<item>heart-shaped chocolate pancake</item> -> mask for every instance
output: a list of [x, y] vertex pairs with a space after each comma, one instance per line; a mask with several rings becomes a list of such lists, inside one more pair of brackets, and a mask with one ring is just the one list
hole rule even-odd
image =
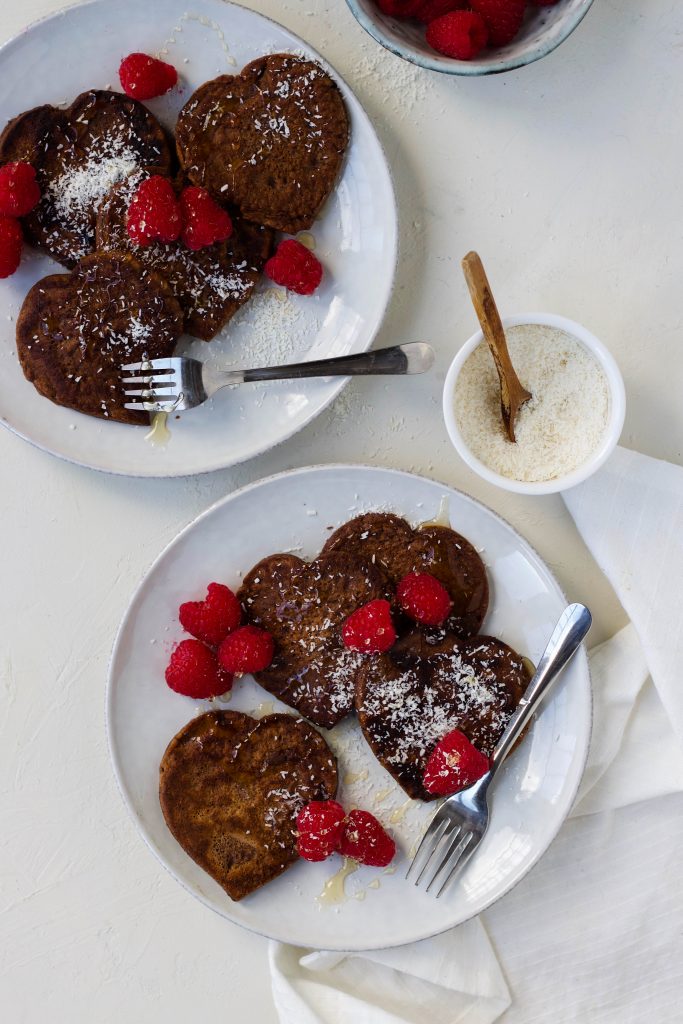
[[71, 273], [55, 274], [38, 281], [25, 298], [16, 325], [17, 350], [24, 374], [41, 394], [58, 404], [95, 416], [137, 424], [149, 424], [149, 414], [126, 409], [120, 371], [121, 364], [170, 356], [182, 331], [183, 319], [182, 311], [167, 282], [129, 254], [96, 254], [83, 258]]
[[323, 555], [335, 551], [342, 551], [353, 557], [372, 562], [383, 570], [395, 586], [406, 573], [425, 572], [434, 575], [447, 589], [453, 601], [452, 613], [444, 624], [444, 629], [462, 636], [469, 636], [477, 633], [484, 619], [488, 606], [489, 591], [485, 566], [472, 544], [452, 529], [440, 526], [427, 526], [414, 529], [403, 519], [393, 514], [371, 512], [352, 519], [333, 533], [323, 548]]
[[330, 76], [317, 64], [289, 54], [275, 54], [256, 59], [235, 76], [225, 75], [201, 85], [181, 111], [176, 128], [178, 154], [185, 174], [196, 184], [207, 188], [218, 198], [238, 207], [245, 218], [290, 233], [310, 228], [337, 179], [348, 141], [348, 118], [340, 91]]
[[152, 173], [167, 173], [171, 170], [172, 154], [161, 125], [142, 104], [121, 94], [105, 90], [91, 90], [82, 94], [65, 110], [47, 105], [32, 109], [11, 120], [0, 137], [0, 164], [10, 161], [27, 161], [34, 167], [42, 197], [35, 209], [22, 220], [28, 240], [68, 267], [73, 267], [80, 258], [95, 251], [95, 219], [100, 202], [116, 182], [123, 180], [145, 167]]
[[463, 732], [478, 750], [489, 757], [528, 685], [529, 675], [520, 655], [496, 638], [484, 636], [462, 639], [451, 636], [432, 644], [425, 635], [416, 631], [401, 640], [386, 654], [366, 659], [358, 673], [356, 700], [359, 721], [365, 737], [378, 760], [413, 799], [434, 800], [421, 783], [428, 758], [439, 740], [455, 728]]
[[97, 220], [97, 251], [129, 251], [145, 265], [166, 278], [185, 312], [185, 332], [208, 341], [218, 332], [250, 297], [260, 278], [264, 263], [273, 253], [274, 231], [233, 216], [234, 231], [229, 240], [192, 251], [180, 240], [167, 244], [156, 242], [144, 247], [136, 246], [128, 234], [126, 220], [132, 189], [128, 179], [116, 184], [100, 205]]
[[310, 801], [333, 799], [337, 786], [336, 761], [321, 735], [310, 725], [289, 715], [275, 714], [258, 720], [234, 711], [208, 712], [190, 721], [171, 741], [161, 761], [159, 793], [163, 814], [170, 831], [189, 856], [221, 885], [232, 900], [239, 900], [277, 876], [298, 859], [296, 844], [296, 820], [299, 810]]
[[285, 703], [295, 708], [318, 725], [331, 728], [353, 709], [356, 676], [365, 656], [346, 648], [341, 637], [341, 628], [346, 618], [356, 609], [374, 599], [392, 599], [391, 588], [383, 572], [377, 567], [339, 551], [309, 563], [289, 554], [272, 555], [264, 559], [247, 574], [238, 595], [249, 621], [269, 631], [275, 638], [275, 657], [270, 668], [255, 675], [258, 682]]

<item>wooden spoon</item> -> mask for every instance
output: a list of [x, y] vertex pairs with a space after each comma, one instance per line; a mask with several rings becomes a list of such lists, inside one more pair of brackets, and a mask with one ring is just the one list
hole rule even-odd
[[475, 252], [470, 252], [462, 259], [462, 267], [474, 307], [481, 326], [484, 337], [489, 346], [495, 362], [500, 382], [501, 394], [501, 415], [510, 442], [516, 442], [514, 429], [516, 417], [521, 406], [532, 398], [532, 394], [523, 387], [511, 362], [504, 330], [492, 292], [480, 256]]

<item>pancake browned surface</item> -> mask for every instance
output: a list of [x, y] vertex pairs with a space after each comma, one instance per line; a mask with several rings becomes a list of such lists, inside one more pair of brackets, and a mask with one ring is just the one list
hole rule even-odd
[[359, 721], [365, 737], [378, 760], [413, 799], [430, 800], [436, 798], [423, 788], [422, 779], [428, 758], [438, 741], [455, 728], [461, 730], [479, 751], [490, 756], [510, 717], [526, 689], [529, 677], [520, 655], [496, 638], [481, 636], [463, 640], [450, 636], [431, 645], [424, 635], [416, 632], [399, 641], [389, 653], [366, 660], [359, 671], [356, 698]]
[[261, 57], [247, 65], [238, 76], [224, 75], [200, 86], [182, 110], [175, 129], [178, 154], [185, 173], [196, 184], [206, 187], [217, 197], [238, 207], [246, 218], [291, 233], [310, 227], [336, 183], [348, 141], [348, 119], [342, 96], [333, 79], [317, 64], [286, 53]]
[[120, 380], [120, 366], [125, 363], [170, 356], [182, 331], [182, 311], [167, 282], [157, 274], [145, 268], [132, 256], [125, 254], [97, 254], [83, 258], [72, 272], [48, 276], [37, 282], [25, 298], [16, 326], [17, 349], [24, 374], [40, 393], [56, 403], [91, 415], [131, 423], [149, 424], [149, 414], [124, 409], [125, 398]]
[[121, 94], [104, 90], [91, 90], [82, 94], [65, 110], [47, 105], [23, 113], [9, 123], [0, 137], [0, 163], [17, 160], [29, 161], [36, 171], [42, 197], [36, 208], [23, 220], [27, 239], [68, 267], [73, 267], [77, 260], [95, 250], [95, 220], [99, 203], [117, 181], [128, 178], [137, 170], [147, 166], [151, 172], [168, 173], [172, 165], [172, 154], [161, 125], [142, 104]]
[[249, 621], [271, 632], [275, 640], [275, 654], [272, 666], [256, 675], [258, 682], [285, 703], [295, 708], [318, 725], [330, 728], [352, 711], [357, 672], [365, 656], [346, 648], [341, 637], [341, 626], [349, 614], [373, 599], [391, 599], [391, 588], [381, 570], [344, 553], [335, 553], [310, 563], [288, 554], [273, 555], [261, 561], [245, 578], [238, 595]]
[[234, 711], [207, 712], [188, 723], [171, 741], [160, 764], [160, 803], [168, 827], [183, 849], [218, 882], [233, 900], [239, 900], [277, 876], [298, 859], [296, 844], [296, 818], [300, 809], [311, 800], [333, 799], [337, 786], [336, 761], [321, 735], [305, 722], [283, 714], [270, 715], [258, 720]]
[[130, 251], [145, 265], [163, 275], [169, 282], [184, 311], [186, 333], [209, 341], [250, 297], [261, 275], [264, 263], [272, 253], [274, 238], [273, 230], [233, 217], [234, 231], [230, 239], [195, 251], [188, 249], [181, 240], [169, 244], [157, 243], [142, 247], [135, 245], [126, 228], [127, 212], [133, 190], [127, 180], [114, 186], [100, 206], [97, 221], [97, 248], [101, 251]]
[[346, 552], [350, 556], [373, 562], [384, 570], [395, 586], [406, 573], [427, 572], [435, 576], [447, 589], [453, 601], [453, 611], [443, 627], [462, 636], [477, 634], [486, 614], [489, 592], [485, 566], [475, 548], [461, 535], [449, 528], [440, 526], [427, 526], [413, 530], [404, 519], [393, 514], [370, 512], [350, 520], [331, 535], [323, 549], [323, 555], [336, 550]]

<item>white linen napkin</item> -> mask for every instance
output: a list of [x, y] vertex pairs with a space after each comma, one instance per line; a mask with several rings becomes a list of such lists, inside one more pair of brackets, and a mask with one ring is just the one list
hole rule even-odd
[[[614, 810], [683, 790], [683, 685], [678, 685], [677, 670], [683, 663], [678, 597], [683, 585], [683, 469], [619, 448], [605, 467], [588, 481], [565, 495], [565, 502], [591, 552], [614, 587], [633, 622], [590, 654], [594, 699], [594, 728], [586, 773], [571, 817], [596, 816], [584, 825], [567, 824], [549, 854], [527, 880], [485, 915], [436, 938], [390, 950], [349, 955], [305, 950], [272, 942], [270, 947], [273, 993], [281, 1024], [423, 1024], [491, 1024], [503, 1014], [505, 1020], [545, 1020], [576, 1020], [611, 1021], [620, 995], [615, 993], [603, 1017], [594, 991], [599, 973], [575, 971], [568, 1000], [566, 988], [557, 988], [558, 971], [547, 951], [555, 936], [561, 936], [563, 961], [570, 960], [572, 951], [583, 951], [588, 924], [576, 909], [584, 904], [563, 880], [575, 878], [577, 861], [592, 851], [593, 874], [585, 873], [582, 892], [597, 901], [622, 879], [637, 875], [640, 900], [637, 904], [625, 892], [626, 904], [607, 918], [606, 933], [596, 932], [601, 942], [610, 934], [617, 936], [613, 984], [618, 987], [621, 964], [625, 991], [632, 990], [632, 958], [637, 958], [647, 907], [655, 904], [664, 860], [643, 856], [643, 833], [640, 827], [628, 858], [622, 847], [630, 832], [623, 823], [613, 828]], [[552, 889], [552, 913], [548, 914], [548, 894], [537, 880], [548, 877]], [[523, 924], [507, 910], [523, 899]], [[660, 1020], [666, 1019], [666, 993], [660, 984]], [[643, 978], [659, 968], [649, 961], [640, 966]], [[514, 1006], [506, 1013], [512, 999], [499, 958], [512, 982]], [[485, 921], [490, 922], [498, 957], [486, 932]], [[621, 857], [622, 875], [614, 868], [613, 856]], [[620, 1007], [620, 1021], [628, 1020], [628, 1006]], [[673, 832], [664, 858], [669, 866]], [[602, 978], [612, 977], [604, 964]]]
[[637, 633], [657, 691], [679, 741], [683, 742], [683, 690], [679, 675], [683, 662], [683, 630], [680, 601], [683, 590], [683, 471], [680, 467], [618, 447], [605, 467], [587, 482], [565, 494], [565, 502], [577, 526], [598, 564], [613, 586]]

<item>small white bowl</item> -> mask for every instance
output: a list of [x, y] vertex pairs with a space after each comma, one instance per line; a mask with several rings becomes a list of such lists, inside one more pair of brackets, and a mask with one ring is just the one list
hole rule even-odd
[[360, 25], [383, 46], [400, 57], [426, 69], [454, 75], [475, 76], [502, 73], [527, 65], [548, 55], [571, 34], [587, 13], [594, 0], [561, 0], [553, 6], [529, 6], [523, 25], [517, 37], [507, 46], [484, 51], [475, 59], [467, 61], [447, 57], [433, 50], [425, 40], [425, 26], [414, 20], [400, 20], [384, 14], [373, 0], [347, 0], [347, 4]]
[[452, 362], [445, 381], [443, 393], [443, 413], [448, 434], [454, 446], [465, 463], [484, 479], [506, 490], [523, 494], [537, 495], [554, 493], [566, 490], [584, 481], [605, 463], [619, 441], [625, 418], [625, 390], [622, 376], [612, 355], [600, 341], [580, 324], [559, 315], [544, 313], [529, 313], [502, 319], [506, 328], [524, 325], [540, 325], [561, 330], [572, 336], [594, 355], [605, 373], [610, 393], [610, 405], [608, 422], [600, 444], [589, 458], [569, 474], [546, 481], [526, 482], [513, 479], [498, 474], [476, 458], [465, 442], [456, 422], [454, 395], [458, 376], [467, 358], [483, 340], [481, 329], [466, 341]]

